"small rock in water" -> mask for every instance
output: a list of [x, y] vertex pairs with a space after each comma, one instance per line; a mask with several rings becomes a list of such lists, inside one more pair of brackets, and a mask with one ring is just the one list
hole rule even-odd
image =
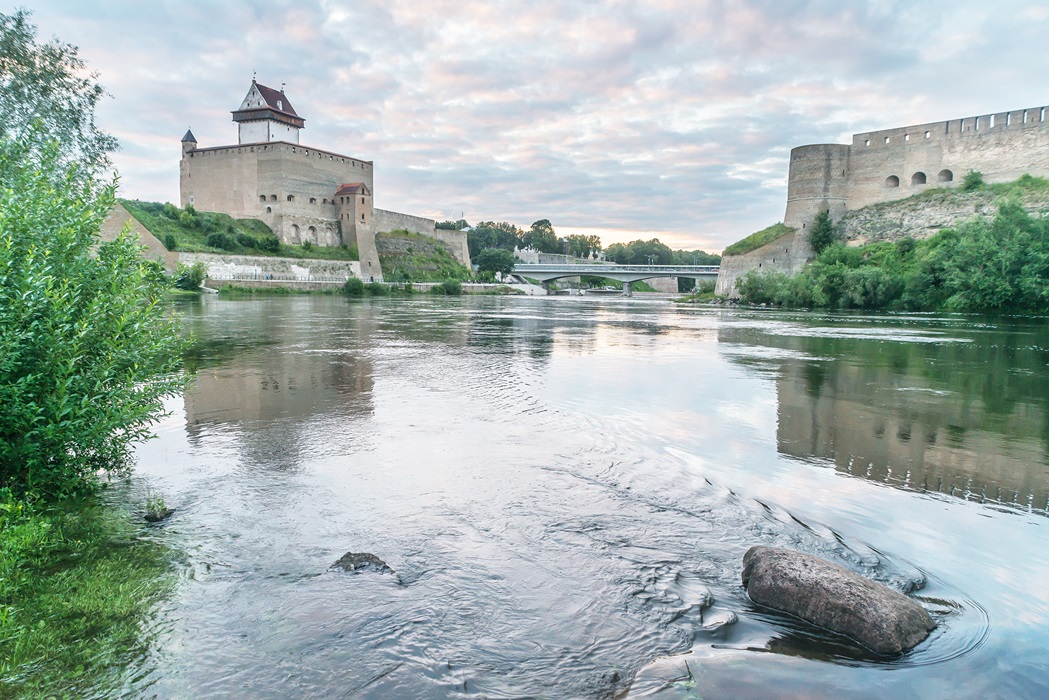
[[153, 523], [163, 521], [172, 515], [176, 510], [172, 508], [164, 508], [160, 510], [152, 510], [147, 512], [144, 516], [145, 521]]
[[760, 605], [792, 615], [805, 621], [850, 638], [873, 652], [884, 655], [897, 655], [912, 648], [925, 639], [936, 624], [921, 605], [897, 591], [868, 579], [839, 565], [814, 556], [786, 549], [754, 546], [743, 557], [743, 584], [751, 600]]
[[727, 626], [734, 624], [738, 621], [737, 615], [731, 611], [727, 611], [704, 616], [702, 626], [703, 631], [713, 632]]
[[334, 563], [332, 567], [337, 567], [349, 572], [368, 571], [373, 571], [377, 573], [395, 573], [386, 563], [374, 555], [369, 553], [360, 553], [348, 552]]

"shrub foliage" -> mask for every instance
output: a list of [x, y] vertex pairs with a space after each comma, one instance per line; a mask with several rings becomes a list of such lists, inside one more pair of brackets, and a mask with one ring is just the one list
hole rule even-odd
[[98, 187], [75, 166], [64, 169], [57, 146], [48, 146], [28, 157], [26, 144], [0, 138], [0, 170], [5, 177], [0, 189], [0, 406], [0, 487], [53, 495], [81, 490], [92, 483], [97, 471], [123, 467], [131, 443], [149, 436], [149, 424], [163, 413], [162, 399], [180, 391], [184, 381], [178, 374], [183, 342], [174, 322], [158, 304], [167, 286], [160, 265], [144, 261], [136, 239], [126, 233], [92, 251], [100, 226], [115, 202], [113, 186]]

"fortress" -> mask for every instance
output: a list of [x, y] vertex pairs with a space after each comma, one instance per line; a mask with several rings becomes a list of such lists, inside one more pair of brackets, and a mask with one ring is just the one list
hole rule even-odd
[[306, 121], [298, 115], [285, 93], [253, 82], [240, 107], [231, 114], [238, 127], [238, 142], [234, 145], [199, 148], [191, 129], [183, 136], [180, 169], [180, 205], [191, 205], [201, 211], [225, 213], [236, 218], [253, 218], [265, 222], [284, 243], [329, 246], [356, 246], [364, 279], [383, 280], [375, 240], [375, 233], [403, 229], [444, 241], [459, 262], [470, 265], [465, 232], [435, 229], [435, 220], [373, 208], [373, 162], [300, 144], [299, 133]]
[[[934, 187], [956, 187], [969, 171], [981, 171], [985, 183], [1009, 182], [1025, 174], [1049, 176], [1049, 117], [1046, 106], [854, 134], [851, 144], [820, 144], [800, 146], [791, 150], [784, 223], [797, 231], [747, 254], [724, 257], [716, 293], [732, 295], [736, 278], [757, 267], [793, 274], [812, 256], [807, 229], [820, 211], [827, 211], [836, 223], [851, 212], [873, 204], [906, 198]], [[946, 221], [942, 225], [954, 225], [958, 221]]]

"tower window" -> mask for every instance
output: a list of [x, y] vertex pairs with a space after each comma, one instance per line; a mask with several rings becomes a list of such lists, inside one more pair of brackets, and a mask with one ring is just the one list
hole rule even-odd
[[361, 220], [363, 221], [365, 220], [365, 216], [363, 212], [361, 215]]
[[266, 200], [266, 196], [264, 195], [260, 195], [259, 197], [259, 201], [261, 202], [265, 202]]
[[366, 203], [364, 201], [364, 197], [361, 197], [361, 204], [362, 204]]
[[293, 202], [294, 200], [294, 196], [292, 195], [287, 195], [287, 201], [289, 202]]

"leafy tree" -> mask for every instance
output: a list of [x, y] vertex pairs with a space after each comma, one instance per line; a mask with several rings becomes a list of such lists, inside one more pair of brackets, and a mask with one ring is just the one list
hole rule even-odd
[[618, 243], [610, 245], [606, 250], [606, 258], [619, 264], [625, 264], [642, 265], [649, 264], [666, 265], [673, 264], [674, 254], [670, 248], [657, 239], [646, 241], [638, 240], [625, 244]]
[[[114, 138], [95, 127], [94, 110], [106, 93], [96, 81], [97, 74], [89, 73], [75, 46], [54, 40], [42, 44], [36, 42], [36, 27], [30, 21], [30, 13], [23, 8], [10, 15], [0, 13], [0, 138], [23, 144], [21, 157], [40, 165], [46, 154], [49, 169], [63, 185], [72, 175], [82, 182], [105, 186], [97, 175], [111, 167], [109, 154], [119, 146]], [[49, 143], [57, 143], [57, 153], [46, 148]], [[71, 164], [78, 164], [79, 168], [71, 169]]]
[[600, 238], [595, 235], [572, 234], [561, 240], [567, 243], [567, 247], [569, 254], [578, 258], [586, 258], [590, 257], [591, 253], [598, 253], [601, 249], [601, 245]]
[[513, 270], [515, 263], [515, 258], [512, 252], [503, 249], [495, 248], [488, 248], [480, 252], [478, 259], [478, 270], [481, 272], [508, 274]]
[[476, 261], [481, 251], [487, 248], [499, 248], [512, 252], [522, 246], [521, 236], [523, 232], [512, 224], [505, 222], [499, 222], [485, 221], [480, 223], [467, 233], [467, 238], [470, 256]]
[[834, 243], [837, 237], [833, 224], [827, 211], [820, 211], [815, 218], [810, 234], [810, 244], [813, 250], [817, 255]]
[[179, 263], [175, 274], [174, 285], [176, 288], [188, 291], [195, 291], [201, 289], [202, 284], [207, 274], [207, 267], [202, 263], [198, 262], [191, 265]]
[[533, 223], [528, 231], [523, 234], [522, 238], [522, 242], [525, 247], [540, 251], [546, 253], [558, 253], [563, 252], [563, 247], [557, 236], [555, 231], [551, 223], [548, 219], [542, 219]]
[[435, 229], [448, 230], [463, 230], [469, 228], [469, 224], [464, 218], [456, 221], [445, 221], [435, 223]]

